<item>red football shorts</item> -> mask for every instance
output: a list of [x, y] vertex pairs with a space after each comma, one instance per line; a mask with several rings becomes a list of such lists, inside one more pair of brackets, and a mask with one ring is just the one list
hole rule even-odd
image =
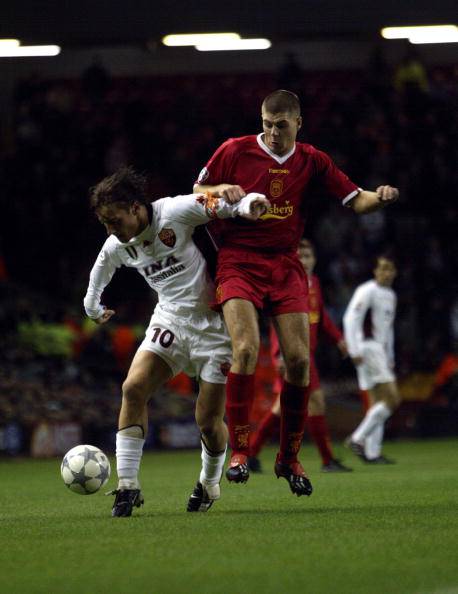
[[289, 313], [308, 313], [308, 286], [305, 272], [295, 252], [286, 254], [263, 254], [231, 248], [222, 248], [219, 252], [216, 279], [216, 302], [220, 305], [233, 298], [240, 298], [250, 301], [258, 309], [271, 316]]

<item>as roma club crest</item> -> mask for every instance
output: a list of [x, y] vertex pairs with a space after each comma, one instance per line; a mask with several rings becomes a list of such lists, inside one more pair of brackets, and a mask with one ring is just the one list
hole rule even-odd
[[270, 195], [274, 198], [279, 197], [283, 192], [283, 181], [280, 179], [275, 179], [271, 181], [270, 188]]
[[220, 370], [223, 375], [223, 376], [227, 377], [231, 367], [231, 363], [229, 362], [222, 362], [220, 366]]
[[159, 232], [158, 236], [159, 238], [166, 246], [171, 248], [175, 246], [176, 240], [176, 235], [173, 229], [169, 228], [164, 228]]

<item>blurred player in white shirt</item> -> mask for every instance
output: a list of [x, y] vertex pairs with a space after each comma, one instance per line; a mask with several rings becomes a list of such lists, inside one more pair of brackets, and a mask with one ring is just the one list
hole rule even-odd
[[101, 181], [91, 192], [91, 205], [99, 221], [104, 225], [109, 236], [104, 244], [92, 269], [84, 304], [86, 314], [98, 324], [106, 323], [116, 312], [101, 305], [101, 294], [121, 265], [135, 268], [158, 295], [158, 301], [144, 339], [135, 355], [122, 388], [122, 398], [116, 447], [118, 488], [112, 493], [116, 495], [112, 516], [130, 516], [133, 508], [143, 504], [138, 474], [148, 423], [147, 403], [153, 392], [182, 370], [199, 380], [199, 393], [196, 405], [196, 421], [202, 434], [202, 468], [198, 482], [189, 500], [187, 511], [206, 511], [220, 494], [219, 484], [224, 464], [227, 439], [227, 429], [224, 420], [226, 374], [230, 367], [231, 346], [221, 315], [211, 310], [209, 305], [213, 292], [213, 285], [207, 273], [205, 259], [192, 241], [193, 228], [215, 218], [227, 218], [239, 215], [254, 221], [270, 205], [264, 196], [251, 193], [235, 204], [229, 204], [224, 199], [204, 194], [163, 198], [151, 203], [146, 195], [144, 178], [128, 167]]
[[[394, 370], [394, 321], [396, 310], [396, 295], [391, 287], [397, 274], [395, 263], [389, 256], [383, 255], [378, 257], [374, 272], [374, 279], [364, 283], [357, 288], [348, 306], [343, 319], [344, 333], [349, 353], [356, 367], [359, 388], [369, 393], [371, 405], [363, 420], [346, 442], [353, 452], [366, 462], [384, 464], [393, 462], [383, 456], [381, 452], [385, 422], [397, 407], [400, 401]], [[365, 322], [368, 312], [370, 316], [370, 337], [365, 336]]]

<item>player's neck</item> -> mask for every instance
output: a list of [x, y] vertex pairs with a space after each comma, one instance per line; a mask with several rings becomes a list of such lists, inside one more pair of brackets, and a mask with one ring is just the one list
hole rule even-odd
[[391, 288], [391, 284], [389, 283], [384, 283], [376, 279], [374, 279], [377, 285], [382, 288]]
[[262, 133], [260, 138], [261, 138], [262, 143], [270, 152], [271, 153], [275, 155], [276, 157], [281, 158], [290, 153], [294, 148], [296, 143], [294, 141], [294, 143], [291, 147], [286, 148], [280, 152], [274, 152], [267, 144], [265, 140], [265, 135], [266, 134]]
[[140, 235], [147, 227], [150, 223], [149, 214], [147, 208], [147, 207], [142, 205], [139, 214], [139, 224], [138, 231], [137, 235]]

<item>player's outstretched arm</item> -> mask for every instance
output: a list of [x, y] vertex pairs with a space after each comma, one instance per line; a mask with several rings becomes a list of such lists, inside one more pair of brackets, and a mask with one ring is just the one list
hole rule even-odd
[[364, 190], [360, 191], [354, 199], [349, 204], [352, 209], [358, 214], [364, 214], [372, 212], [384, 207], [398, 200], [399, 196], [399, 191], [397, 188], [387, 185], [377, 187], [376, 192]]
[[231, 218], [238, 216], [252, 220], [256, 220], [269, 209], [270, 204], [264, 195], [255, 193], [251, 193], [245, 196], [239, 201], [235, 203], [230, 203], [226, 199], [208, 192], [205, 194], [194, 194], [167, 198], [163, 208], [163, 215], [171, 219], [194, 227], [208, 222], [213, 219], [220, 218], [220, 219]]

